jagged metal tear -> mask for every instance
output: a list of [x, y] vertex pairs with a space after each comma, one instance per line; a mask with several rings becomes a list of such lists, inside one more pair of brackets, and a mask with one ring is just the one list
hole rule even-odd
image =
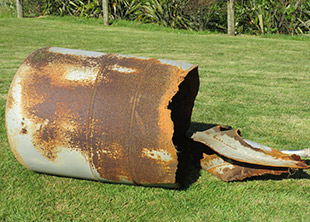
[[202, 168], [221, 179], [225, 181], [242, 180], [249, 177], [267, 174], [279, 175], [283, 173], [288, 173], [292, 169], [308, 169], [310, 168], [297, 154], [289, 155], [271, 148], [249, 140], [242, 139], [240, 130], [226, 129], [220, 126], [217, 126], [202, 132], [196, 132], [191, 137], [194, 141], [202, 143], [212, 149], [215, 153], [209, 154], [204, 153], [201, 162]]

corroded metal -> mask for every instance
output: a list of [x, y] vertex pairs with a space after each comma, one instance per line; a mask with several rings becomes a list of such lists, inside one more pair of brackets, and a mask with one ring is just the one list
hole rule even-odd
[[201, 161], [201, 167], [205, 170], [214, 175], [222, 180], [227, 182], [229, 181], [242, 180], [254, 176], [259, 176], [267, 174], [278, 175], [289, 172], [289, 168], [282, 168], [266, 167], [260, 166], [253, 164], [246, 164], [226, 158], [217, 154], [210, 154], [212, 155], [203, 154], [203, 157]]
[[148, 185], [169, 185], [176, 186], [176, 180], [179, 162], [176, 147], [182, 151], [182, 141], [189, 126], [192, 109], [199, 85], [198, 71], [195, 65], [173, 61], [76, 50], [57, 48], [43, 48], [30, 55], [22, 64], [16, 74], [10, 88], [6, 109], [6, 123], [8, 136], [11, 147], [18, 161], [31, 170], [52, 174], [114, 182]]
[[191, 137], [196, 141], [201, 142], [208, 146], [215, 151], [220, 154], [228, 158], [238, 161], [248, 163], [261, 165], [266, 166], [282, 167], [299, 168], [308, 168], [308, 165], [301, 161], [300, 157], [293, 155], [294, 156], [287, 155], [277, 150], [266, 147], [263, 149], [260, 147], [251, 145], [241, 138], [239, 130], [234, 130], [234, 129], [222, 131], [220, 126], [217, 126], [203, 132], [197, 132]]
[[217, 126], [202, 132], [197, 132], [192, 135], [193, 140], [204, 144], [214, 152], [209, 153], [204, 153], [201, 162], [202, 168], [221, 179], [225, 181], [241, 180], [248, 177], [269, 174], [278, 175], [289, 172], [289, 168], [298, 169], [309, 169], [310, 167], [296, 155], [288, 155], [266, 146], [247, 140], [242, 139], [239, 130], [225, 129], [220, 126]]
[[[310, 157], [310, 148], [306, 149], [300, 150], [280, 150], [280, 152], [285, 154], [292, 155], [297, 155], [301, 157], [308, 158]], [[245, 142], [254, 147], [257, 148], [265, 150], [269, 151], [267, 150], [273, 149], [269, 147], [247, 139], [243, 139]]]
[[298, 155], [305, 158], [310, 158], [310, 148], [306, 149], [300, 150], [281, 150], [281, 152], [286, 154], [293, 155], [293, 154]]

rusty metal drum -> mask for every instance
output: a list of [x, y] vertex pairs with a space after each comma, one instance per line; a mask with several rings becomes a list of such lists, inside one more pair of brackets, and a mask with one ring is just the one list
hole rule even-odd
[[57, 175], [67, 176], [111, 182], [137, 184], [141, 185], [178, 186], [177, 176], [180, 166], [180, 158], [179, 153], [186, 153], [185, 134], [189, 126], [192, 110], [199, 86], [198, 67], [194, 65], [175, 61], [120, 55], [52, 47], [40, 49], [30, 55], [22, 64], [18, 70], [11, 85], [6, 106], [6, 127], [11, 148], [17, 160], [24, 166], [34, 171]]

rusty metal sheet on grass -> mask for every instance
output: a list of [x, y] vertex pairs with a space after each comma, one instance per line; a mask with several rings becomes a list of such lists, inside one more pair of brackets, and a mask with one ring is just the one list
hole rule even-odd
[[200, 142], [206, 145], [212, 149], [216, 152], [225, 157], [236, 161], [253, 164], [265, 166], [294, 168], [303, 169], [308, 169], [309, 166], [301, 160], [299, 156], [295, 155], [290, 156], [279, 151], [268, 147], [263, 148], [257, 147], [252, 146], [244, 140], [241, 137], [239, 130], [233, 129], [226, 130], [222, 130], [220, 126], [217, 126], [202, 132], [197, 132], [193, 134], [192, 139], [195, 141]]
[[224, 181], [242, 180], [254, 176], [258, 176], [267, 174], [278, 175], [299, 169], [306, 169], [310, 168], [299, 156], [295, 155], [290, 156], [279, 151], [252, 141], [242, 139], [239, 130], [226, 129], [220, 126], [217, 126], [202, 132], [197, 132], [192, 136], [192, 140], [205, 144], [208, 148], [212, 149], [215, 153], [203, 153], [203, 157], [201, 160], [201, 167], [210, 173]]
[[281, 168], [267, 167], [255, 165], [241, 163], [224, 157], [217, 154], [213, 154], [209, 155], [204, 153], [201, 162], [201, 167], [213, 175], [224, 181], [229, 182], [227, 181], [243, 180], [243, 179], [255, 176], [259, 176], [267, 174], [278, 175], [289, 172], [289, 168]]
[[170, 184], [175, 187], [178, 168], [178, 159], [176, 147], [182, 147], [179, 143], [189, 126], [192, 109], [199, 85], [197, 66], [175, 61], [93, 52], [52, 47], [38, 50], [32, 54], [25, 60], [16, 73], [9, 92], [6, 109], [6, 124], [9, 141], [13, 152], [20, 163], [32, 170], [44, 173], [122, 183], [164, 185]]
[[294, 155], [292, 154], [299, 155], [300, 157], [309, 158], [310, 158], [310, 148], [306, 149], [300, 150], [281, 150], [281, 152], [289, 155]]

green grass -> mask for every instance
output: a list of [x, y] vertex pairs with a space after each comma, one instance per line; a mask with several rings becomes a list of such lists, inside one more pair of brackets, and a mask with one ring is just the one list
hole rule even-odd
[[291, 177], [270, 177], [242, 182], [225, 183], [203, 171], [197, 181], [184, 190], [174, 190], [103, 183], [39, 174], [22, 167], [15, 159], [10, 149], [6, 136], [4, 120], [6, 96], [13, 77], [19, 66], [29, 54], [41, 47], [53, 46], [113, 53], [118, 53], [167, 59], [179, 60], [199, 65], [200, 81], [200, 89], [195, 104], [192, 117], [192, 122], [225, 124], [242, 130], [244, 137], [276, 148], [287, 149], [291, 148], [300, 149], [310, 147], [310, 42], [309, 38], [274, 37], [267, 38], [246, 36], [228, 37], [224, 35], [209, 35], [201, 33], [196, 34], [186, 31], [172, 31], [168, 29], [151, 26], [120, 22], [110, 27], [104, 27], [100, 21], [63, 18], [38, 18], [26, 19], [0, 18], [0, 25], [0, 174], [0, 221], [69, 221], [73, 220], [90, 221], [266, 221], [310, 221], [310, 176], [303, 172]]

